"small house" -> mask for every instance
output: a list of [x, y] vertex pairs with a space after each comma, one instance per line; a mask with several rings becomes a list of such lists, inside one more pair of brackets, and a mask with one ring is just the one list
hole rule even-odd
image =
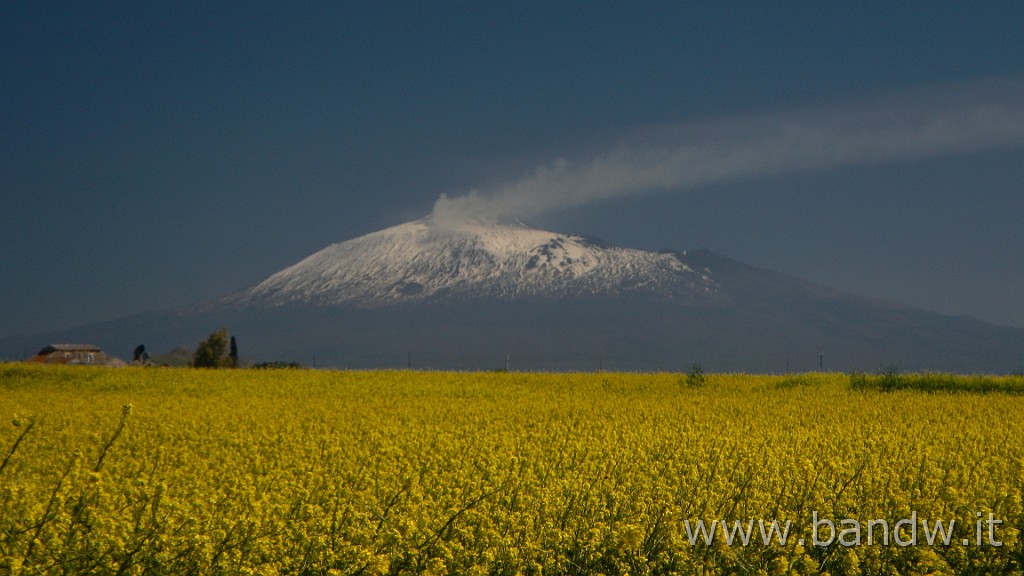
[[124, 362], [116, 358], [109, 356], [98, 346], [86, 344], [51, 344], [41, 349], [30, 361], [39, 363], [73, 365], [96, 365], [117, 366], [124, 365]]

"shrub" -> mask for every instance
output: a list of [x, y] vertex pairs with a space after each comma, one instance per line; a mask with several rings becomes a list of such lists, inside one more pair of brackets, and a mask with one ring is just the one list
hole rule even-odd
[[686, 377], [686, 386], [693, 388], [703, 387], [706, 383], [706, 376], [700, 363], [693, 363]]

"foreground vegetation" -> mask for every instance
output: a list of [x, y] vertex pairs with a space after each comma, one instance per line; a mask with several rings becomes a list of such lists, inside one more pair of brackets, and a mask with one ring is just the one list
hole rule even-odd
[[[703, 374], [572, 374], [355, 372], [288, 370], [192, 370], [67, 368], [0, 365], [0, 574], [945, 574], [1022, 573], [1024, 397], [1011, 393], [1019, 378], [990, 379], [1001, 386], [979, 395], [968, 377], [955, 392], [924, 393], [839, 374], [809, 374], [792, 377]], [[897, 522], [908, 517], [956, 522], [951, 544], [913, 545], [852, 543], [852, 535], [816, 546], [812, 517]], [[793, 531], [786, 543], [691, 542], [687, 522], [759, 520], [791, 521]], [[1001, 547], [976, 538], [977, 520], [991, 516], [1003, 522], [994, 533]]]

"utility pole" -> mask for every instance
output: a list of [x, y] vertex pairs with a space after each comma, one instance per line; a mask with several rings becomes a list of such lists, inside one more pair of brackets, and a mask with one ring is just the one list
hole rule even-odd
[[819, 355], [819, 371], [823, 371], [823, 363], [824, 353], [822, 350]]
[[505, 356], [505, 371], [509, 373], [510, 365], [510, 353], [506, 353]]

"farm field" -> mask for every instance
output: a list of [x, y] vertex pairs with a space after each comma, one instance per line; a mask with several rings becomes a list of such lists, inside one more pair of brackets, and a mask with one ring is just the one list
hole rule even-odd
[[1024, 527], [1024, 379], [806, 374], [791, 376], [707, 374], [575, 374], [66, 368], [0, 365], [0, 574], [1021, 574], [1024, 561], [1020, 532]]

